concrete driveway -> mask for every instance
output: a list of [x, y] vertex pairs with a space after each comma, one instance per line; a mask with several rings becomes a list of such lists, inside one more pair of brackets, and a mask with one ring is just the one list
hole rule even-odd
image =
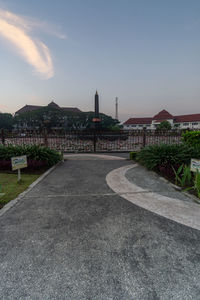
[[86, 160], [80, 159], [67, 161], [58, 166], [55, 170], [36, 186], [16, 205], [0, 217], [0, 299], [55, 299], [84, 300], [102, 299], [136, 300], [177, 299], [183, 300], [194, 299], [200, 299], [200, 231], [188, 227], [167, 219], [135, 205], [122, 198], [110, 189], [106, 183], [106, 176], [111, 170], [131, 164], [125, 160], [103, 159]]

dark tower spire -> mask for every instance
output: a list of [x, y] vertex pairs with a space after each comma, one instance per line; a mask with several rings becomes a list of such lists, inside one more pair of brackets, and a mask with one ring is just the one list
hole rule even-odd
[[95, 118], [99, 118], [99, 96], [96, 90], [95, 99]]

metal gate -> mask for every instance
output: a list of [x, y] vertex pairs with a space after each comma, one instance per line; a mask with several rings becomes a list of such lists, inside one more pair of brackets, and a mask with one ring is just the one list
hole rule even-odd
[[122, 130], [118, 132], [104, 131], [95, 130], [91, 131], [76, 131], [54, 132], [47, 133], [46, 131], [42, 132], [5, 132], [1, 131], [0, 143], [6, 145], [10, 144], [15, 145], [36, 145], [47, 146], [53, 149], [65, 152], [86, 152], [84, 153], [93, 152], [122, 152], [137, 151], [146, 145], [161, 144], [174, 144], [181, 143], [181, 132], [177, 131], [157, 132], [148, 130], [130, 131]]

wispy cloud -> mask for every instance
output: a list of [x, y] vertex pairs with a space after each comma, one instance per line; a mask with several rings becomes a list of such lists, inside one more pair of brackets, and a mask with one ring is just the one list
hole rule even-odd
[[65, 39], [67, 38], [65, 34], [63, 34], [58, 26], [52, 25], [44, 21], [39, 21], [32, 18], [27, 18], [26, 16], [26, 23], [30, 25], [28, 26], [31, 27], [33, 29], [40, 29], [38, 30], [43, 31], [51, 35], [53, 35], [60, 39]]
[[53, 77], [54, 71], [52, 59], [50, 51], [46, 45], [40, 40], [35, 38], [31, 35], [31, 31], [36, 27], [55, 35], [60, 38], [67, 38], [46, 24], [38, 22], [30, 18], [24, 17], [19, 16], [8, 11], [2, 10], [0, 8], [0, 36], [4, 38], [10, 42], [15, 46], [14, 48], [25, 60], [28, 63], [33, 67], [36, 72], [46, 79]]

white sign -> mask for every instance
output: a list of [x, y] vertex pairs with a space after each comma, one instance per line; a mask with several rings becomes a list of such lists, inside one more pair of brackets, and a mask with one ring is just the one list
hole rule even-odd
[[191, 159], [191, 162], [190, 169], [192, 172], [196, 172], [199, 171], [200, 173], [200, 160], [196, 159]]
[[24, 156], [20, 156], [11, 158], [12, 166], [12, 170], [15, 170], [27, 167], [27, 157], [25, 154]]

